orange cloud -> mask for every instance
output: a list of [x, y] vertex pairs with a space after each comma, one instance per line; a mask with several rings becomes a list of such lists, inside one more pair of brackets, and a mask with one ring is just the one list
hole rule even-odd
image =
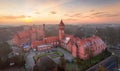
[[0, 16], [0, 24], [7, 23], [5, 24], [10, 24], [10, 23], [15, 24], [18, 23], [16, 24], [20, 23], [22, 24], [26, 23], [25, 20], [27, 18], [31, 18], [31, 16], [28, 16], [21, 15], [17, 16]]
[[18, 19], [25, 18], [25, 16], [23, 15], [19, 16], [0, 16], [0, 19]]

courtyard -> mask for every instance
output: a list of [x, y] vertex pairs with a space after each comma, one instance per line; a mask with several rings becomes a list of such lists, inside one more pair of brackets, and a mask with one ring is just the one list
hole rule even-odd
[[59, 62], [59, 58], [64, 55], [65, 59], [69, 61], [72, 61], [74, 59], [72, 55], [67, 51], [62, 48], [58, 47], [57, 48], [53, 48], [49, 50], [40, 52], [36, 52], [36, 55], [32, 58], [36, 61], [38, 57], [42, 57], [46, 56], [50, 58], [57, 63]]

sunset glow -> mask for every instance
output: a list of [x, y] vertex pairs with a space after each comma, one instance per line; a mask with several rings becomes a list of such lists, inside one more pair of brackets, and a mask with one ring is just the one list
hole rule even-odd
[[88, 23], [86, 24], [93, 23], [119, 23], [120, 21], [120, 8], [119, 10], [120, 4], [120, 0], [10, 0], [12, 1], [6, 0], [0, 0], [0, 24], [16, 24], [18, 23], [23, 24], [27, 23], [36, 24], [40, 24], [44, 23], [49, 24], [57, 24], [62, 18], [66, 23], [71, 24], [77, 24]]
[[23, 20], [27, 23], [33, 22], [31, 21], [33, 20], [27, 17]]

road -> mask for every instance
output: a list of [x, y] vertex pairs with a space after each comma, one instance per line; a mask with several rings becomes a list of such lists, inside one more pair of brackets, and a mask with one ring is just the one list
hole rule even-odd
[[61, 48], [57, 48], [57, 50], [62, 52], [64, 55], [65, 59], [69, 60], [69, 61], [73, 60], [73, 57], [71, 53], [70, 55], [70, 53], [66, 51]]
[[33, 52], [28, 52], [30, 53], [26, 53], [26, 68], [28, 71], [32, 71], [35, 64], [33, 57], [34, 55], [35, 57], [35, 53]]
[[115, 58], [112, 56], [109, 57], [97, 64], [85, 71], [96, 71], [96, 69], [99, 65], [103, 64], [101, 65], [104, 65], [105, 68], [109, 71], [114, 71], [116, 64]]

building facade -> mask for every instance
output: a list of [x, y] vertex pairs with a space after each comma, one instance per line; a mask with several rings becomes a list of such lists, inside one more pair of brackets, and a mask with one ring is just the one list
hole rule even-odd
[[[76, 57], [80, 58], [84, 60], [90, 58], [91, 56], [95, 56], [99, 54], [103, 51], [105, 50], [106, 46], [106, 45], [103, 40], [99, 37], [98, 36], [94, 36], [86, 38], [81, 38], [83, 39], [76, 37], [75, 37], [72, 35], [65, 34], [64, 30], [65, 28], [65, 26], [62, 20], [61, 21], [59, 25], [58, 24], [59, 28], [59, 31], [58, 36], [55, 36], [45, 37], [45, 31], [35, 30], [32, 29], [32, 30], [16, 34], [13, 39], [13, 43], [19, 46], [30, 41], [31, 43], [30, 45], [32, 49], [36, 49], [41, 50], [44, 49], [48, 49], [48, 47], [41, 47], [38, 49], [38, 46], [43, 45], [45, 46], [49, 44], [50, 45], [52, 46], [49, 49], [53, 47], [59, 46], [67, 50], [75, 57]], [[43, 39], [42, 40], [38, 40], [37, 41], [37, 37], [39, 39], [40, 35], [44, 36], [43, 37]], [[42, 27], [44, 27], [43, 30], [45, 30], [45, 25]], [[39, 36], [36, 35], [39, 34]], [[26, 37], [27, 35], [27, 39]], [[38, 33], [35, 33], [36, 32]]]
[[42, 28], [40, 27], [35, 27], [34, 25], [30, 27], [29, 28], [29, 29], [19, 32], [16, 34], [14, 36], [12, 40], [13, 44], [18, 46], [22, 46], [29, 43], [30, 45], [31, 42], [35, 42], [34, 41], [43, 39], [44, 35], [44, 31], [40, 29]]

